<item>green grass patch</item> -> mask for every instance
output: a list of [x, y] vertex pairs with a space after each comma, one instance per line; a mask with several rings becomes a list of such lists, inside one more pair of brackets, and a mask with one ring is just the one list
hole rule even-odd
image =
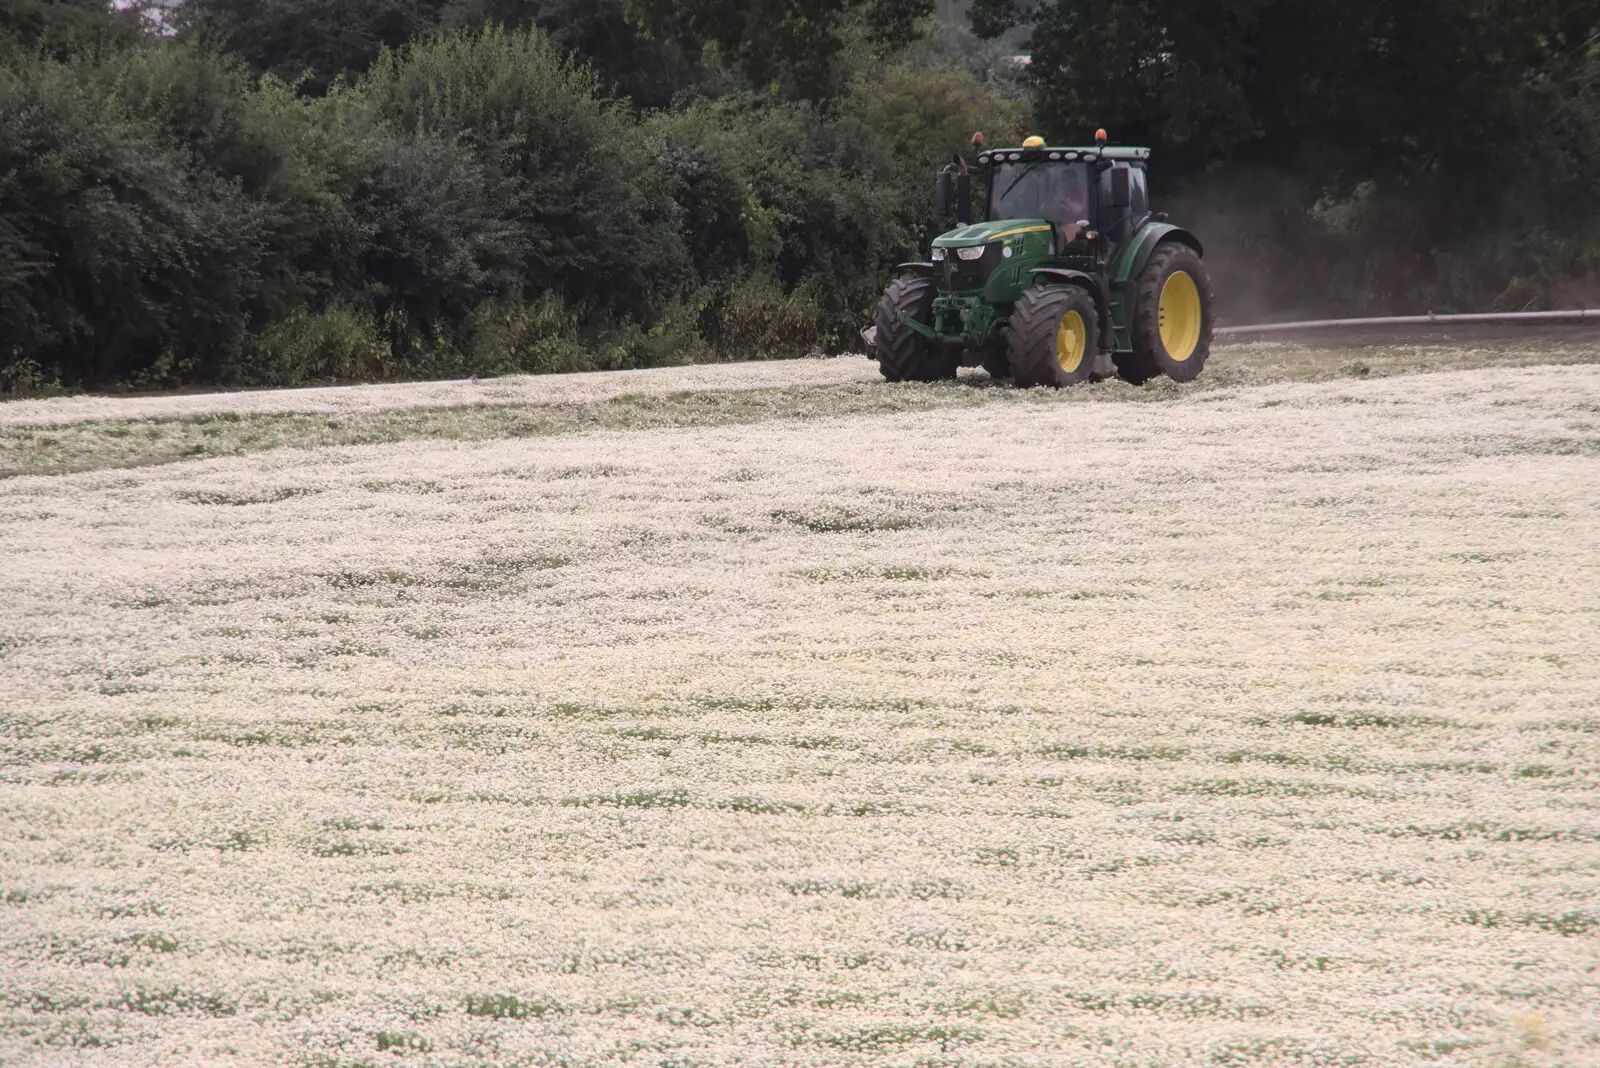
[[420, 584], [420, 580], [400, 571], [392, 569], [381, 569], [369, 572], [345, 570], [324, 575], [324, 579], [336, 589], [358, 589], [387, 586], [411, 586]]
[[1355, 729], [1370, 728], [1420, 728], [1431, 727], [1458, 728], [1462, 725], [1441, 717], [1410, 714], [1390, 714], [1362, 710], [1334, 713], [1312, 710], [1305, 710], [1285, 717], [1287, 722], [1301, 725]]
[[532, 1018], [539, 1019], [558, 1014], [562, 1011], [561, 1007], [553, 1002], [544, 1000], [529, 1000], [506, 994], [467, 995], [465, 1007], [467, 1015], [497, 1019], [521, 1019]]
[[434, 1046], [427, 1038], [412, 1032], [380, 1031], [375, 1037], [379, 1052], [392, 1051], [400, 1053], [417, 1052], [431, 1052]]
[[832, 508], [809, 512], [801, 512], [790, 510], [774, 510], [768, 514], [773, 519], [800, 527], [813, 533], [825, 534], [838, 533], [864, 533], [905, 530], [917, 527], [920, 523], [911, 517], [894, 514], [870, 514], [843, 508]]
[[1054, 760], [1068, 760], [1089, 758], [1132, 761], [1169, 760], [1183, 759], [1190, 751], [1186, 748], [1163, 745], [1133, 746], [1090, 746], [1071, 743], [1059, 743], [1045, 746], [1034, 751], [1039, 755]]
[[566, 557], [543, 554], [532, 554], [523, 556], [490, 557], [470, 564], [458, 565], [444, 584], [447, 588], [476, 593], [491, 593], [508, 592], [519, 587], [521, 578], [527, 573], [555, 570], [567, 567], [572, 562]]
[[1373, 798], [1381, 796], [1377, 791], [1359, 787], [1352, 787], [1339, 784], [1286, 780], [1209, 779], [1179, 784], [1172, 789], [1177, 793], [1201, 796], [1224, 797], [1316, 797], [1339, 796]]
[[752, 797], [735, 797], [717, 803], [715, 807], [722, 810], [767, 815], [798, 813], [806, 811], [806, 805], [793, 802], [773, 801]]
[[1247, 762], [1264, 763], [1281, 766], [1304, 766], [1310, 763], [1307, 758], [1282, 752], [1257, 753], [1245, 750], [1235, 750], [1222, 754], [1217, 758], [1220, 763], [1235, 764]]
[[323, 858], [402, 855], [410, 852], [408, 848], [370, 842], [342, 840], [332, 842], [316, 843], [311, 848], [312, 855]]
[[1499, 909], [1474, 909], [1462, 915], [1461, 922], [1467, 925], [1488, 928], [1518, 927], [1538, 930], [1566, 937], [1578, 937], [1600, 929], [1600, 915], [1575, 911], [1570, 911], [1557, 914], [1529, 912], [1512, 914]]
[[252, 494], [236, 494], [223, 491], [195, 490], [178, 493], [179, 498], [194, 504], [237, 507], [273, 503], [316, 494], [317, 490], [305, 488], [284, 487]]
[[174, 987], [163, 988], [141, 988], [124, 994], [117, 1004], [128, 1011], [151, 1016], [223, 1017], [237, 1015], [239, 1005], [221, 996]]
[[214, 846], [221, 852], [247, 852], [255, 850], [265, 845], [267, 840], [265, 834], [246, 830], [237, 830], [230, 833]]
[[177, 939], [169, 935], [159, 932], [143, 932], [116, 940], [121, 943], [159, 953], [172, 953], [177, 951], [180, 945]]
[[984, 1033], [976, 1029], [948, 1026], [879, 1026], [834, 1033], [805, 1033], [803, 1039], [797, 1036], [796, 1045], [803, 1043], [855, 1054], [889, 1053], [913, 1045], [936, 1045], [942, 1053], [983, 1041]]
[[1373, 831], [1394, 838], [1416, 838], [1441, 841], [1454, 841], [1476, 840], [1511, 843], [1564, 841], [1569, 842], [1600, 842], [1600, 831], [1507, 826], [1478, 821], [1463, 821], [1450, 824], [1435, 826], [1408, 824], [1400, 828]]
[[930, 581], [947, 578], [956, 573], [950, 568], [929, 568], [913, 565], [892, 565], [881, 567], [867, 567], [863, 566], [843, 568], [817, 567], [805, 569], [794, 573], [799, 577], [814, 583], [856, 582], [865, 580], [880, 579], [893, 582], [909, 582]]
[[610, 807], [640, 809], [677, 808], [688, 807], [692, 802], [686, 791], [680, 790], [642, 791], [629, 793], [603, 794], [570, 797], [563, 800], [561, 804], [568, 807]]

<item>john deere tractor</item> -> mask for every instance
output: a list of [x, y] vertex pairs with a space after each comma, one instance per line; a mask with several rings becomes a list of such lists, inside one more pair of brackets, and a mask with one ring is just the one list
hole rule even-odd
[[1137, 385], [1162, 374], [1183, 382], [1198, 377], [1209, 354], [1213, 331], [1212, 292], [1198, 238], [1150, 211], [1146, 171], [1149, 148], [1108, 146], [1101, 130], [1093, 147], [1053, 147], [1032, 136], [1019, 148], [984, 149], [976, 157], [984, 221], [973, 222], [973, 173], [960, 159], [938, 175], [937, 202], [942, 215], [954, 208], [959, 227], [934, 239], [929, 262], [901, 264], [878, 309], [874, 326], [862, 333], [888, 381], [931, 381], [955, 376], [958, 367], [979, 365], [1022, 386], [1062, 386], [1117, 375]]

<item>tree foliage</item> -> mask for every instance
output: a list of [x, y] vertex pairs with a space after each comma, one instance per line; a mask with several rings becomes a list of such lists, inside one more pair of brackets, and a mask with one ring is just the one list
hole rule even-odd
[[385, 48], [399, 48], [433, 28], [438, 22], [444, 0], [186, 0], [179, 21], [183, 34], [212, 48], [238, 55], [258, 71], [269, 72], [290, 83], [302, 83], [312, 92], [324, 92], [337, 77], [353, 78], [364, 72]]
[[1400, 5], [1381, 0], [1223, 0], [1202, 6], [1177, 0], [1049, 0], [1035, 11], [1031, 68], [1042, 118], [1057, 128], [1112, 124], [1130, 138], [1153, 141], [1190, 165], [1243, 160], [1325, 168], [1360, 177], [1406, 169], [1422, 172], [1461, 172], [1491, 146], [1503, 146], [1540, 125], [1528, 90], [1541, 79], [1561, 76], [1586, 60], [1600, 16], [1598, 0], [1537, 0], [1509, 5], [1501, 0], [1422, 0]]
[[137, 4], [114, 5], [108, 0], [5, 0], [0, 6], [0, 57], [16, 53], [45, 53], [59, 58], [76, 51], [126, 47], [140, 40], [142, 27], [141, 10]]
[[0, 71], [0, 262], [0, 351], [38, 362], [69, 361], [83, 380], [116, 379], [164, 362], [204, 376], [216, 371], [205, 363], [209, 353], [228, 353], [237, 342], [242, 298], [253, 277], [252, 246], [259, 228], [259, 215], [232, 184], [188, 167], [184, 153], [148, 121], [132, 121], [116, 98], [114, 83], [83, 78], [71, 67], [39, 61]]
[[803, 99], [824, 99], [834, 94], [843, 82], [839, 62], [853, 31], [879, 49], [892, 49], [908, 43], [933, 9], [933, 0], [626, 0], [627, 9], [651, 35], [676, 43], [692, 54], [711, 46], [748, 77], [756, 87], [780, 87]]
[[641, 365], [692, 358], [778, 356], [847, 344], [875, 299], [888, 265], [913, 255], [931, 227], [930, 163], [975, 127], [1021, 129], [1020, 106], [953, 68], [880, 62], [839, 85], [829, 106], [732, 90], [643, 115], [608, 95], [602, 77], [535, 27], [432, 31], [404, 48], [382, 50], [361, 76], [313, 93], [191, 39], [60, 60], [33, 53], [0, 64], [0, 388], [55, 380], [70, 386], [214, 381], [281, 384], [320, 380]]
[[602, 85], [644, 107], [667, 107], [674, 94], [695, 80], [693, 66], [674, 43], [649, 37], [624, 9], [622, 0], [337, 0], [187, 0], [177, 21], [184, 38], [242, 57], [254, 70], [273, 74], [313, 94], [324, 93], [336, 78], [355, 79], [373, 64], [385, 48], [396, 49], [439, 32], [476, 32], [491, 28], [540, 28], [562, 54], [578, 56], [595, 71]]
[[568, 61], [542, 33], [489, 29], [476, 34], [455, 33], [411, 49], [407, 54], [385, 53], [363, 88], [378, 118], [403, 133], [459, 141], [482, 161], [504, 213], [516, 219], [522, 274], [533, 291], [556, 292], [584, 306], [615, 306], [634, 315], [647, 312], [683, 270], [684, 260], [675, 207], [629, 116], [600, 98], [594, 75]]
[[[1207, 245], [1236, 265], [1222, 288], [1259, 297], [1258, 306], [1389, 308], [1475, 306], [1526, 291], [1514, 280], [1543, 272], [1552, 258], [1570, 260], [1592, 239], [1586, 206], [1597, 192], [1593, 78], [1600, 0], [1414, 0], [1220, 0], [1206, 5], [1168, 0], [974, 0], [973, 26], [992, 35], [1020, 21], [1032, 25], [1030, 80], [1042, 124], [1059, 137], [1080, 137], [1101, 125], [1121, 141], [1153, 145], [1160, 187], [1185, 191], [1179, 204], [1216, 228]], [[1245, 188], [1255, 191], [1245, 204], [1229, 200]]]
[[560, 53], [579, 57], [592, 68], [601, 87], [633, 102], [638, 108], [664, 108], [671, 105], [674, 95], [698, 81], [698, 69], [678, 44], [648, 35], [624, 7], [623, 0], [452, 0], [441, 13], [440, 24], [444, 29], [475, 31], [497, 26], [515, 30], [534, 26], [543, 32]]

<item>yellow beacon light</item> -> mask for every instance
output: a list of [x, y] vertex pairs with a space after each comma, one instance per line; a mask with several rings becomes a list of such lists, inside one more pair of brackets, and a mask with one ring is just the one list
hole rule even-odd
[[1029, 136], [1023, 143], [1023, 148], [1028, 149], [1043, 147], [1046, 144], [1044, 138], [1037, 136]]

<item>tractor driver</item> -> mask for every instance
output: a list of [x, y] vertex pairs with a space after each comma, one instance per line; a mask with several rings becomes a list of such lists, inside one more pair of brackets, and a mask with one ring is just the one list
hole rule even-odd
[[1064, 243], [1071, 243], [1079, 238], [1081, 229], [1079, 223], [1088, 216], [1087, 191], [1080, 170], [1074, 168], [1051, 168], [1051, 190], [1041, 210], [1041, 217], [1055, 226], [1060, 234]]

